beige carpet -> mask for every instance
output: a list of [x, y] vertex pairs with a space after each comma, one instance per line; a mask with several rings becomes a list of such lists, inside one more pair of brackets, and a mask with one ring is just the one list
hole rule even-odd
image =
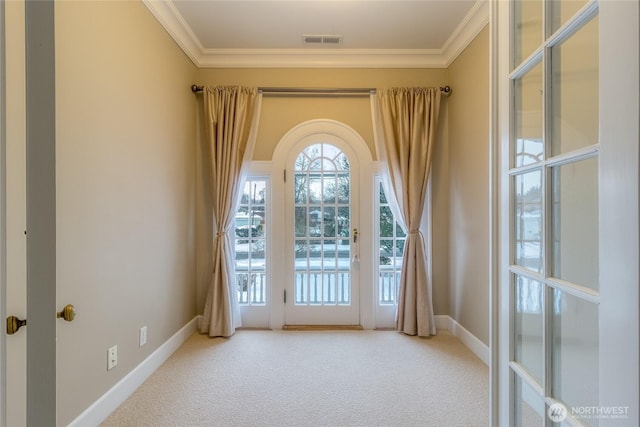
[[261, 331], [241, 330], [231, 339], [213, 339], [198, 334], [194, 335], [103, 423], [104, 427], [121, 426], [188, 427], [221, 426], [391, 426], [488, 426], [488, 368], [456, 338], [441, 330], [437, 336], [427, 339], [412, 337], [390, 331]]

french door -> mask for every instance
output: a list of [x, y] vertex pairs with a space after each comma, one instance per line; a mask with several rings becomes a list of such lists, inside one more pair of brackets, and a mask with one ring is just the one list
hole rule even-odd
[[285, 323], [291, 325], [359, 325], [358, 237], [359, 197], [357, 163], [349, 148], [337, 141], [319, 139], [300, 145], [292, 151], [287, 162], [285, 224], [286, 297]]
[[638, 425], [638, 2], [513, 0], [497, 3], [498, 33], [509, 34], [498, 42], [499, 61], [500, 185], [501, 202], [500, 257], [500, 297], [501, 319], [500, 354], [500, 425], [521, 426], [576, 425]]

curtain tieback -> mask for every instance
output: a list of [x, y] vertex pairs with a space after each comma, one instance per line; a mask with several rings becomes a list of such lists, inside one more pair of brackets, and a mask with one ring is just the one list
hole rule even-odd
[[216, 235], [217, 239], [218, 238], [226, 236], [227, 233], [225, 232], [218, 232]]
[[409, 234], [419, 234], [420, 232], [420, 230], [416, 229], [415, 230], [411, 230], [410, 229]]

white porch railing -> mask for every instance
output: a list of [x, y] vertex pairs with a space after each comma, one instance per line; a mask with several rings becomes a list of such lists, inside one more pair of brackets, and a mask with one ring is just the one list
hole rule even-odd
[[[350, 273], [346, 271], [323, 272], [319, 271], [295, 271], [295, 304], [324, 305], [329, 304], [346, 305], [350, 304]], [[254, 271], [250, 273], [245, 271], [236, 271], [236, 280], [238, 288], [238, 303], [246, 305], [264, 305], [266, 301], [266, 271]], [[379, 272], [379, 305], [395, 305], [397, 301], [400, 278], [400, 270], [385, 269], [381, 266]]]
[[380, 265], [379, 272], [379, 305], [395, 305], [397, 302], [401, 271], [399, 269], [385, 268]]

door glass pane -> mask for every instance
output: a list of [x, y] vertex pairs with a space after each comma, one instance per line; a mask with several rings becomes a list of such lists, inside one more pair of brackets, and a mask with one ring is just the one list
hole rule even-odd
[[515, 99], [515, 147], [514, 151], [515, 159], [515, 166], [518, 167], [541, 161], [543, 154], [543, 100], [542, 91], [543, 87], [542, 78], [542, 65], [538, 64], [523, 76], [515, 81], [514, 93]]
[[[562, 401], [568, 408], [575, 407], [598, 407], [598, 377], [599, 373], [598, 352], [598, 305], [555, 289], [553, 293], [554, 303], [552, 325], [552, 397]], [[597, 420], [580, 419], [588, 425], [597, 425]]]
[[543, 12], [541, 0], [516, 0], [514, 3], [514, 14], [513, 18], [514, 22], [513, 53], [513, 68], [517, 67], [526, 58], [536, 50], [542, 41], [542, 20]]
[[524, 381], [517, 375], [515, 375], [515, 404], [514, 423], [516, 427], [539, 427], [543, 426], [545, 410], [545, 404], [541, 397]]
[[266, 198], [267, 184], [266, 180], [257, 178], [249, 178], [245, 183], [239, 206], [234, 219], [235, 241], [235, 261], [236, 281], [238, 288], [238, 300], [241, 305], [266, 305], [266, 299], [266, 227], [267, 221]]
[[564, 24], [578, 11], [587, 3], [587, 0], [552, 0], [547, 4], [551, 9], [551, 14], [550, 12], [552, 27], [552, 32], [554, 32], [560, 28]]
[[552, 168], [552, 205], [551, 209], [552, 249], [552, 276], [597, 290], [599, 269], [598, 238], [599, 232], [598, 223], [598, 169], [597, 158], [588, 159]]
[[350, 245], [349, 166], [346, 156], [336, 147], [328, 144], [320, 143], [305, 148], [297, 158], [294, 165], [295, 265], [294, 303], [298, 305], [331, 305], [350, 304], [350, 270], [351, 254]]
[[515, 264], [537, 272], [542, 272], [543, 262], [542, 233], [542, 195], [541, 186], [542, 175], [540, 169], [514, 176], [515, 206], [514, 228], [515, 244]]
[[542, 300], [543, 284], [539, 282], [525, 277], [514, 275], [515, 293], [514, 330], [514, 360], [520, 364], [541, 384], [543, 376], [543, 321]]
[[598, 143], [599, 127], [599, 65], [598, 42], [598, 18], [596, 17], [565, 41], [551, 49], [552, 79], [553, 88], [552, 92], [551, 153], [555, 155], [566, 153], [580, 148]]

